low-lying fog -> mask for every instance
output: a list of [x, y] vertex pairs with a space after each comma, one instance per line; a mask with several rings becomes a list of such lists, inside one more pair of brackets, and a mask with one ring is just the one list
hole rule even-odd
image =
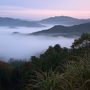
[[14, 32], [26, 33], [24, 34], [29, 33], [31, 33], [37, 31], [43, 30], [47, 28], [51, 28], [50, 27], [38, 28], [24, 28], [26, 27], [18, 28], [12, 28], [4, 27], [0, 27], [0, 59], [2, 60], [9, 61], [7, 60], [11, 58], [18, 59], [29, 59], [31, 55], [32, 56], [34, 55], [38, 56], [47, 49], [50, 45], [54, 46], [55, 44], [59, 44], [63, 47], [70, 47], [72, 43], [74, 40], [74, 38], [56, 37], [38, 36], [29, 36], [31, 37], [27, 36], [15, 35], [11, 34]]

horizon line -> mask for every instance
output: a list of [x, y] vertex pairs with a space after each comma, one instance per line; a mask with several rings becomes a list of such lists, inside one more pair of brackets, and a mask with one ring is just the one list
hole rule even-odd
[[21, 17], [22, 18], [18, 17], [8, 16], [0, 16], [0, 18], [8, 18], [17, 19], [28, 20], [26, 19], [33, 20], [39, 20], [51, 18], [56, 17], [63, 17], [61, 16], [65, 17], [69, 17], [77, 19], [90, 19], [90, 17], [84, 18], [77, 17], [73, 16], [66, 15], [62, 15], [58, 16], [55, 15], [51, 16], [50, 18], [50, 16], [43, 18], [39, 19], [41, 18], [34, 19], [30, 18], [27, 18], [23, 17], [25, 18]]

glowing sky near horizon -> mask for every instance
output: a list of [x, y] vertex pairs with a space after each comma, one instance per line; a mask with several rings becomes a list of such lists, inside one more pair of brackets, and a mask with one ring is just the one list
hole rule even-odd
[[71, 16], [81, 18], [90, 18], [90, 0], [0, 0], [0, 16], [8, 17], [23, 18], [38, 19], [39, 19], [52, 16], [58, 16], [62, 15], [67, 16]]

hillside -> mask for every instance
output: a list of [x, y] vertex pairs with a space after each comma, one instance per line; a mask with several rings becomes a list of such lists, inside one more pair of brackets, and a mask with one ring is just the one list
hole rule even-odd
[[30, 35], [48, 35], [51, 36], [49, 35], [56, 36], [60, 36], [58, 35], [65, 36], [75, 36], [73, 35], [78, 36], [82, 34], [82, 33], [86, 32], [90, 33], [90, 23], [86, 23], [84, 24], [83, 24], [72, 26], [67, 27], [65, 26], [58, 25], [51, 28], [47, 30], [43, 30], [38, 32], [33, 33]]
[[47, 24], [61, 25], [68, 26], [76, 25], [90, 22], [90, 19], [79, 19], [67, 16], [54, 16], [56, 17], [52, 17], [41, 20], [40, 23]]
[[29, 21], [18, 19], [8, 18], [4, 18], [0, 17], [0, 26], [8, 26], [13, 28], [14, 27], [42, 27], [44, 26], [38, 23], [39, 22]]
[[79, 38], [74, 41], [70, 49], [65, 47], [63, 48], [58, 44], [57, 44], [54, 46], [49, 46], [47, 50], [43, 53], [41, 53], [39, 57], [33, 56], [29, 59], [26, 62], [25, 60], [11, 59], [7, 62], [2, 62], [4, 61], [0, 60], [0, 90], [90, 90], [90, 34], [86, 33], [83, 33]]

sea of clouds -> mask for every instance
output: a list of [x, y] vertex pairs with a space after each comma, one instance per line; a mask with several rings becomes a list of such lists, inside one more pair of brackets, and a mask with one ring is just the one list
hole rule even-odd
[[24, 34], [28, 34], [34, 32], [42, 30], [44, 30], [51, 27], [50, 25], [49, 27], [37, 28], [28, 28], [24, 27], [14, 28], [4, 27], [0, 27], [0, 59], [3, 60], [7, 61], [11, 58], [18, 59], [29, 59], [30, 57], [35, 55], [38, 56], [42, 53], [50, 46], [54, 46], [55, 44], [59, 44], [63, 47], [67, 47], [70, 48], [70, 47], [73, 42], [75, 38], [66, 38], [61, 36], [59, 37], [55, 37], [39, 36], [35, 36], [15, 35], [11, 33], [15, 32], [19, 32]]

